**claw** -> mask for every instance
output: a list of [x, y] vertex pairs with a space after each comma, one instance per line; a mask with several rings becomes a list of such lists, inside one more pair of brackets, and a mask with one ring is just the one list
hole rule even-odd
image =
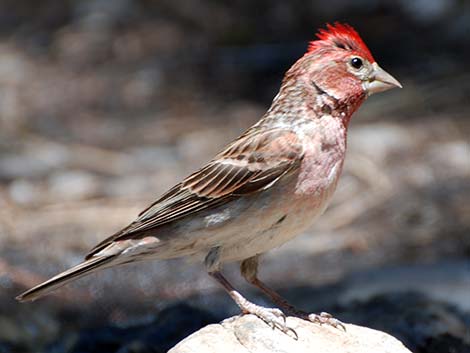
[[[281, 330], [285, 334], [292, 332], [295, 339], [298, 339], [298, 335], [293, 329], [288, 327], [286, 323], [287, 319], [286, 315], [279, 309], [275, 308], [266, 308], [255, 304], [249, 301], [238, 292], [232, 286], [219, 271], [208, 272], [216, 280], [224, 287], [235, 302], [240, 308], [243, 314], [253, 314], [262, 320], [272, 328]], [[208, 254], [212, 256], [212, 253]]]
[[291, 328], [286, 325], [287, 319], [286, 315], [280, 310], [276, 308], [268, 308], [262, 307], [251, 303], [245, 307], [243, 311], [244, 314], [252, 314], [256, 316], [262, 320], [267, 324], [273, 329], [278, 329], [286, 334], [292, 333], [294, 339], [298, 340], [298, 334]]
[[294, 329], [290, 327], [286, 326], [285, 326], [287, 330], [287, 331], [283, 333], [288, 334], [290, 331], [292, 334], [294, 339], [297, 340], [298, 340], [299, 336], [298, 338], [298, 335]]
[[298, 335], [294, 329], [286, 325], [286, 321], [285, 319], [283, 324], [280, 324], [282, 323], [272, 321], [270, 324], [270, 327], [271, 325], [273, 329], [277, 328], [278, 329], [284, 333], [288, 335], [291, 333], [294, 339], [297, 340], [298, 340]]
[[308, 320], [313, 322], [318, 323], [321, 325], [325, 324], [333, 327], [338, 329], [342, 329], [345, 333], [346, 332], [346, 328], [344, 324], [340, 321], [339, 320], [334, 318], [331, 314], [324, 312], [319, 313], [321, 314], [309, 314], [308, 316]]
[[273, 309], [271, 310], [276, 311], [276, 315], [278, 315], [278, 317], [282, 318], [282, 319], [284, 323], [284, 325], [286, 324], [287, 316], [279, 309]]

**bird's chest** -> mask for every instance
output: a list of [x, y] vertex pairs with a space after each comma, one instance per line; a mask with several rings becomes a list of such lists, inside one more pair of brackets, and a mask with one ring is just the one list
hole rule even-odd
[[346, 132], [344, 126], [338, 120], [329, 119], [311, 128], [306, 134], [304, 138], [304, 156], [301, 164], [295, 189], [295, 194], [298, 198], [308, 200], [314, 203], [320, 202], [324, 199], [329, 199], [336, 187], [339, 177], [341, 173], [346, 151]]
[[323, 213], [328, 205], [336, 188], [342, 170], [346, 148], [346, 135], [341, 126], [333, 123], [327, 124], [315, 128], [312, 134], [305, 137], [304, 148], [304, 155], [296, 180], [290, 185], [292, 198], [289, 208], [290, 222], [286, 222], [284, 226], [292, 229], [294, 233], [299, 231], [303, 231], [313, 223], [315, 219]]

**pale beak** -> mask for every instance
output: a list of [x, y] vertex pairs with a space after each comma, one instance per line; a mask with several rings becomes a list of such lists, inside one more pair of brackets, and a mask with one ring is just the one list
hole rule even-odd
[[364, 82], [364, 89], [367, 91], [368, 95], [388, 90], [397, 87], [402, 88], [402, 85], [392, 76], [380, 67], [377, 63], [373, 63], [372, 66], [373, 70], [370, 75], [369, 80]]

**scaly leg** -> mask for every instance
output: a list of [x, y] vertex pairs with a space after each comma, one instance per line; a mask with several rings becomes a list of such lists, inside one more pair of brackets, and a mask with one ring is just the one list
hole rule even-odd
[[215, 248], [210, 251], [205, 260], [206, 267], [209, 275], [222, 285], [222, 286], [240, 308], [243, 314], [253, 314], [261, 319], [274, 328], [278, 328], [285, 333], [291, 332], [297, 337], [296, 333], [286, 325], [286, 318], [282, 311], [276, 308], [267, 308], [254, 304], [242, 296], [228, 281], [220, 272], [219, 253], [219, 248]]
[[240, 270], [243, 277], [251, 284], [255, 286], [265, 293], [266, 295], [270, 297], [273, 302], [280, 307], [289, 315], [295, 316], [309, 321], [328, 325], [345, 330], [344, 324], [327, 313], [323, 312], [319, 314], [310, 314], [297, 309], [286, 300], [260, 280], [258, 278], [257, 273], [259, 260], [259, 256], [255, 256], [245, 260], [241, 263]]

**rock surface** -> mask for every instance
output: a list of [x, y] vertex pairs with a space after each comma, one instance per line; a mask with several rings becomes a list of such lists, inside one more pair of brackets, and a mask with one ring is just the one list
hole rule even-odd
[[236, 316], [225, 320], [219, 324], [211, 324], [196, 332], [182, 341], [169, 351], [169, 353], [189, 353], [234, 352], [241, 353], [276, 352], [280, 353], [287, 352], [303, 353], [301, 352], [347, 353], [364, 352], [385, 353], [411, 353], [408, 349], [397, 339], [383, 332], [346, 323], [346, 332], [329, 326], [323, 326], [293, 317], [287, 317], [287, 324], [299, 335], [297, 340], [293, 335], [289, 335], [273, 329], [261, 320], [253, 315], [245, 315], [243, 316]]

